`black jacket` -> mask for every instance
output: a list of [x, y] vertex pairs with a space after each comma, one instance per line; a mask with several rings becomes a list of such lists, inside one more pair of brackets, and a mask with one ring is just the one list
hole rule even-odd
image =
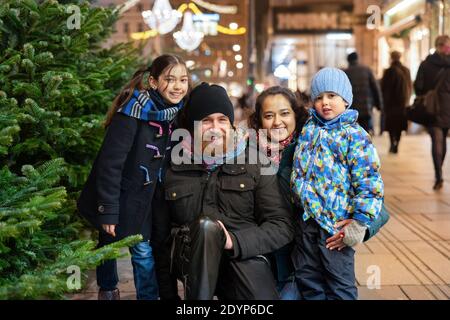
[[[151, 238], [151, 224], [152, 200], [160, 174], [162, 175], [169, 159], [169, 122], [161, 123], [164, 132], [161, 137], [158, 128], [151, 126], [146, 122], [122, 114], [117, 112], [108, 128], [102, 145], [87, 181], [78, 200], [78, 207], [80, 214], [93, 224], [96, 228], [100, 229], [102, 224], [116, 224], [116, 236], [118, 240], [130, 235], [143, 234], [145, 241]], [[154, 150], [148, 146], [158, 147], [160, 155]], [[154, 207], [158, 206], [153, 202]]]
[[294, 221], [290, 206], [282, 194], [279, 185], [277, 175], [261, 175], [261, 164], [246, 164], [224, 164], [212, 173], [207, 172], [202, 165], [189, 164], [171, 165], [166, 174], [163, 192], [159, 195], [166, 200], [165, 205], [154, 212], [153, 235], [152, 240], [160, 289], [160, 297], [168, 299], [174, 298], [176, 294], [173, 288], [170, 273], [170, 258], [171, 228], [188, 224], [203, 215], [222, 221], [232, 237], [234, 251], [229, 253], [232, 259], [244, 259], [269, 253], [284, 246], [294, 239]]
[[444, 82], [439, 91], [439, 103], [440, 109], [436, 121], [433, 126], [444, 128], [450, 128], [450, 57], [442, 57], [437, 53], [435, 53], [427, 57], [425, 61], [422, 62], [419, 68], [414, 86], [416, 95], [425, 95], [428, 91], [436, 88], [438, 81], [438, 73], [442, 70], [441, 76], [444, 77]]
[[352, 85], [354, 98], [353, 101], [352, 108], [358, 111], [359, 115], [359, 118], [363, 119], [372, 118], [372, 109], [375, 105], [379, 109], [383, 109], [383, 103], [380, 88], [370, 68], [360, 64], [351, 64], [345, 71], [349, 78]]

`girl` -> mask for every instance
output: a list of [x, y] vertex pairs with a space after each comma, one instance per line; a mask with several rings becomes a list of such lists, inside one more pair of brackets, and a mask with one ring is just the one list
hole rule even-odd
[[[149, 241], [151, 236], [152, 207], [158, 207], [152, 200], [160, 182], [169, 157], [171, 127], [174, 119], [181, 108], [190, 86], [188, 71], [183, 61], [178, 57], [171, 55], [162, 55], [154, 60], [150, 67], [136, 72], [131, 80], [115, 99], [108, 113], [105, 125], [107, 129], [105, 138], [93, 166], [91, 173], [78, 201], [78, 207], [81, 214], [99, 230], [99, 247], [103, 246], [119, 240], [130, 235], [143, 234], [144, 241], [130, 248], [137, 299], [155, 300], [159, 297], [154, 267], [154, 259]], [[116, 260], [110, 260], [97, 267], [97, 283], [100, 288], [98, 296], [99, 300], [119, 300], [120, 296], [117, 287], [118, 280]]]

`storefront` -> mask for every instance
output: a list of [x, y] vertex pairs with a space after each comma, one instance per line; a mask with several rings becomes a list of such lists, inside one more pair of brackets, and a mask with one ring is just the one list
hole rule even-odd
[[294, 8], [274, 7], [272, 13], [273, 34], [270, 40], [271, 56], [269, 69], [279, 81], [294, 91], [298, 89], [304, 91], [309, 88], [311, 78], [321, 67], [334, 67], [345, 68], [347, 64], [346, 58], [349, 53], [355, 51], [355, 42], [352, 29], [353, 15], [353, 5], [325, 6], [310, 6]]
[[434, 50], [434, 40], [439, 34], [450, 33], [449, 19], [450, 0], [401, 0], [392, 2], [384, 8], [383, 13], [384, 26], [380, 30], [378, 44], [378, 60], [377, 73], [380, 77], [383, 71], [390, 63], [390, 52], [395, 50], [403, 53], [403, 63], [411, 70], [411, 74], [414, 80], [421, 62]]

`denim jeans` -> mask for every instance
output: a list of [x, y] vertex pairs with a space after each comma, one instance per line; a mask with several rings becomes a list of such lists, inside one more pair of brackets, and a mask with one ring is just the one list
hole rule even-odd
[[[158, 300], [158, 289], [155, 268], [155, 264], [151, 246], [148, 241], [144, 241], [130, 248], [131, 260], [133, 268], [134, 282], [136, 290], [136, 295], [138, 300]], [[117, 263], [115, 259], [105, 261], [103, 264], [98, 266], [96, 270], [97, 278], [97, 283], [101, 290], [109, 291], [115, 289], [119, 281], [117, 271]], [[100, 246], [102, 245], [102, 241], [100, 238]]]

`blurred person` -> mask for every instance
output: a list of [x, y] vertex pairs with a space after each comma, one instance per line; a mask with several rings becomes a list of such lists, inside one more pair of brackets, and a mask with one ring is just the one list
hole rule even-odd
[[391, 66], [385, 70], [381, 82], [381, 88], [383, 96], [384, 107], [383, 111], [384, 117], [384, 129], [389, 132], [390, 140], [390, 153], [398, 153], [398, 147], [400, 142], [402, 131], [407, 131], [406, 107], [409, 103], [412, 91], [412, 82], [410, 72], [411, 71], [400, 62], [401, 57], [401, 53], [397, 51], [393, 51], [391, 54]]
[[443, 174], [442, 170], [447, 150], [447, 137], [450, 126], [450, 37], [447, 35], [443, 35], [436, 38], [435, 44], [436, 50], [434, 54], [428, 56], [420, 65], [414, 85], [416, 95], [424, 95], [431, 90], [436, 89], [439, 82], [442, 82], [438, 91], [438, 99], [439, 111], [435, 118], [435, 121], [427, 128], [432, 140], [432, 154], [435, 172], [435, 183], [433, 187], [434, 190], [440, 190], [443, 186]]
[[349, 78], [353, 88], [354, 100], [354, 108], [359, 112], [358, 122], [366, 132], [372, 135], [374, 134], [373, 118], [373, 108], [374, 106], [381, 111], [383, 107], [381, 92], [378, 84], [371, 69], [368, 67], [359, 63], [359, 58], [358, 53], [354, 52], [348, 55], [347, 60], [350, 66], [345, 70], [344, 70]]

